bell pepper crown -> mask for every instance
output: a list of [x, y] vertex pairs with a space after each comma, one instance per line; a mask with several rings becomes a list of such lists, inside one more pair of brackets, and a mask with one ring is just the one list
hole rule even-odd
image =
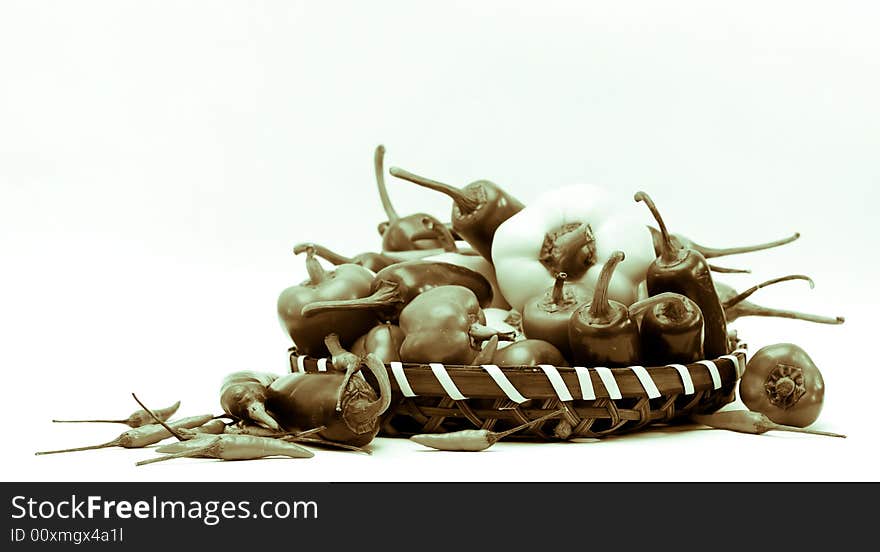
[[456, 251], [455, 239], [447, 226], [437, 218], [427, 213], [417, 213], [401, 217], [394, 208], [387, 191], [384, 176], [384, 159], [385, 149], [383, 145], [379, 145], [374, 152], [374, 165], [377, 184], [382, 204], [388, 220], [378, 224], [378, 231], [382, 238], [383, 251], [402, 251], [440, 249], [447, 251]]
[[522, 312], [527, 301], [554, 285], [557, 273], [564, 272], [568, 275], [567, 281], [594, 288], [604, 263], [617, 250], [625, 252], [626, 260], [617, 267], [609, 283], [607, 296], [628, 306], [638, 298], [637, 288], [655, 257], [651, 236], [646, 231], [642, 213], [629, 203], [615, 200], [602, 188], [589, 185], [573, 185], [549, 191], [499, 226], [494, 237], [492, 256], [500, 289], [512, 308]]
[[482, 349], [481, 343], [495, 336], [509, 340], [513, 339], [512, 335], [486, 326], [486, 319], [476, 295], [468, 288], [458, 285], [445, 285], [432, 288], [416, 296], [400, 313], [400, 326], [405, 336], [400, 348], [400, 356], [403, 362], [427, 363], [436, 362], [457, 365], [470, 365]]
[[328, 312], [308, 319], [302, 315], [302, 309], [307, 305], [322, 300], [346, 300], [364, 297], [370, 293], [374, 274], [364, 267], [353, 264], [341, 264], [331, 271], [325, 270], [316, 257], [316, 250], [307, 244], [294, 248], [294, 254], [306, 253], [306, 268], [309, 278], [298, 285], [288, 287], [280, 293], [277, 303], [277, 310], [280, 322], [300, 352], [312, 356], [323, 356], [327, 354], [323, 338], [328, 334], [334, 332], [338, 333], [343, 343], [348, 344], [367, 331], [375, 324], [375, 318], [370, 312]]
[[758, 289], [777, 283], [797, 279], [810, 281], [811, 288], [814, 287], [813, 281], [807, 276], [801, 275], [790, 275], [785, 277], [775, 278], [756, 285], [741, 293], [737, 293], [737, 291], [728, 285], [721, 282], [715, 282], [715, 287], [724, 308], [728, 322], [732, 322], [743, 316], [757, 316], [785, 318], [832, 325], [844, 324], [845, 318], [841, 316], [828, 316], [783, 309], [769, 308], [745, 300]]
[[553, 287], [526, 302], [522, 315], [523, 332], [527, 338], [541, 339], [552, 344], [562, 352], [565, 357], [570, 356], [570, 347], [568, 339], [568, 322], [573, 312], [580, 306], [590, 301], [593, 295], [593, 290], [579, 284], [573, 284], [566, 281], [568, 277], [566, 272], [561, 272], [556, 275], [556, 280]]
[[418, 260], [400, 262], [385, 268], [378, 272], [372, 282], [370, 295], [360, 298], [340, 300], [317, 301], [302, 307], [302, 317], [309, 318], [333, 312], [341, 313], [350, 312], [372, 312], [378, 319], [388, 322], [397, 322], [403, 309], [418, 295], [438, 286], [457, 285], [465, 287], [475, 295], [481, 308], [492, 305], [493, 296], [492, 287], [486, 278], [480, 273], [460, 265], [440, 262]]
[[701, 253], [693, 249], [676, 247], [673, 243], [664, 221], [653, 201], [648, 194], [640, 191], [633, 195], [635, 201], [645, 203], [659, 225], [663, 238], [663, 246], [659, 255], [650, 265], [646, 275], [647, 289], [650, 296], [665, 292], [674, 292], [687, 296], [699, 306], [704, 320], [704, 354], [713, 359], [729, 353], [730, 345], [725, 314], [713, 282], [708, 263]]
[[434, 180], [417, 175], [397, 167], [390, 167], [389, 172], [393, 176], [445, 194], [453, 200], [451, 223], [452, 229], [486, 259], [491, 261], [494, 236], [498, 227], [504, 222], [524, 208], [524, 204], [509, 194], [496, 184], [487, 180], [477, 180], [460, 189]]
[[605, 263], [595, 288], [592, 301], [576, 309], [569, 321], [568, 331], [573, 360], [579, 365], [594, 366], [626, 366], [639, 361], [640, 352], [638, 328], [626, 305], [608, 298], [608, 284], [615, 269], [625, 258], [623, 251], [615, 251]]

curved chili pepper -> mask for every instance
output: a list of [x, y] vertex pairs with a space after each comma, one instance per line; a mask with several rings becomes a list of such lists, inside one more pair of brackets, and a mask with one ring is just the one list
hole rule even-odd
[[493, 294], [491, 284], [482, 274], [462, 266], [449, 263], [426, 261], [407, 261], [388, 266], [375, 274], [369, 296], [355, 299], [322, 301], [310, 303], [303, 308], [302, 314], [305, 318], [332, 313], [361, 312], [373, 313], [382, 321], [395, 322], [400, 316], [402, 310], [417, 296], [439, 286], [454, 285], [463, 286], [475, 294], [481, 307], [488, 307], [492, 304]]
[[566, 282], [567, 274], [563, 272], [557, 274], [554, 286], [542, 294], [526, 302], [522, 315], [522, 321], [523, 333], [527, 338], [543, 340], [552, 344], [566, 357], [571, 355], [568, 333], [568, 324], [572, 314], [578, 307], [589, 302], [593, 294], [591, 289], [581, 284]]
[[698, 305], [704, 318], [704, 354], [710, 358], [716, 358], [729, 353], [727, 322], [724, 311], [715, 289], [708, 263], [701, 253], [693, 249], [674, 247], [664, 222], [656, 206], [649, 196], [643, 192], [637, 192], [634, 196], [635, 201], [645, 203], [660, 226], [664, 241], [664, 247], [661, 253], [649, 266], [646, 277], [647, 290], [650, 296], [665, 292], [678, 293], [687, 297]]
[[369, 294], [374, 275], [364, 267], [352, 264], [339, 265], [334, 271], [325, 271], [315, 256], [316, 250], [308, 244], [294, 249], [295, 254], [307, 253], [306, 266], [310, 279], [298, 285], [289, 287], [280, 293], [277, 303], [277, 310], [280, 321], [297, 348], [302, 353], [313, 356], [322, 356], [328, 353], [323, 339], [327, 334], [336, 332], [344, 343], [349, 344], [375, 324], [375, 319], [369, 312], [327, 312], [307, 319], [302, 313], [303, 307], [316, 301], [356, 299]]
[[[703, 246], [694, 242], [688, 238], [680, 234], [670, 234], [669, 239], [673, 247], [681, 249], [692, 249], [698, 251], [707, 259], [730, 255], [759, 251], [777, 247], [787, 244], [799, 239], [801, 233], [796, 233], [791, 236], [766, 243], [726, 248], [718, 248]], [[651, 232], [656, 255], [660, 256], [665, 248], [665, 244], [663, 233], [659, 230], [651, 226], [647, 226]]]
[[461, 189], [417, 175], [396, 167], [392, 167], [388, 170], [393, 176], [409, 181], [420, 186], [444, 193], [453, 199], [452, 218], [451, 222], [453, 230], [475, 249], [478, 253], [491, 262], [492, 258], [492, 245], [496, 229], [505, 221], [524, 208], [522, 203], [495, 184], [487, 180], [474, 181]]
[[416, 213], [401, 218], [394, 208], [387, 193], [384, 177], [383, 163], [385, 151], [384, 145], [379, 145], [374, 152], [374, 165], [377, 184], [383, 207], [389, 220], [381, 223], [377, 226], [382, 239], [383, 251], [401, 251], [439, 249], [447, 251], [456, 251], [455, 239], [445, 224], [432, 215], [425, 213]]
[[470, 364], [481, 350], [479, 343], [501, 333], [486, 326], [486, 319], [476, 295], [468, 288], [457, 285], [445, 285], [430, 289], [416, 296], [400, 313], [400, 327], [406, 336], [400, 348], [400, 357], [403, 362], [428, 363], [433, 362], [466, 365]]
[[639, 328], [642, 362], [651, 366], [658, 366], [670, 363], [688, 364], [704, 359], [703, 335], [704, 327], [702, 313], [698, 305], [685, 296], [674, 293], [662, 293], [630, 306], [630, 314], [638, 319], [641, 313]]
[[323, 246], [313, 243], [304, 243], [296, 246], [297, 249], [312, 248], [316, 255], [328, 261], [337, 266], [344, 264], [353, 264], [365, 267], [373, 272], [377, 272], [383, 268], [400, 261], [385, 254], [370, 252], [366, 252], [350, 257], [344, 256]]
[[747, 301], [746, 298], [759, 289], [775, 283], [796, 279], [808, 280], [813, 288], [812, 280], [808, 277], [801, 275], [792, 275], [783, 277], [771, 279], [755, 286], [741, 293], [737, 293], [735, 289], [721, 282], [715, 282], [715, 287], [724, 308], [728, 322], [732, 322], [741, 317], [750, 316], [776, 317], [800, 320], [823, 324], [836, 325], [844, 323], [845, 318], [841, 316], [832, 317], [782, 309], [769, 308]]
[[630, 314], [626, 305], [607, 298], [608, 285], [615, 267], [626, 257], [622, 251], [615, 251], [604, 265], [595, 289], [592, 301], [576, 309], [570, 319], [568, 328], [572, 357], [575, 363], [586, 366], [627, 366], [640, 362], [640, 344], [637, 324]]

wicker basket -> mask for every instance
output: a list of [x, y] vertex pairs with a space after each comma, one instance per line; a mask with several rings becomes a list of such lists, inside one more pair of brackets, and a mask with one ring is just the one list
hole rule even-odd
[[[687, 365], [671, 365], [654, 367], [598, 368], [539, 366], [498, 367], [493, 365], [473, 366], [389, 363], [388, 367], [393, 393], [392, 405], [383, 417], [381, 434], [387, 436], [407, 436], [417, 433], [430, 433], [479, 428], [503, 430], [564, 408], [565, 412], [559, 417], [533, 426], [515, 437], [548, 440], [585, 437], [597, 438], [635, 431], [652, 424], [673, 422], [690, 414], [712, 412], [734, 400], [736, 385], [746, 367], [746, 350], [741, 342], [738, 349], [728, 355]], [[332, 368], [328, 359], [300, 355], [290, 349], [290, 367], [292, 372], [322, 372]]]

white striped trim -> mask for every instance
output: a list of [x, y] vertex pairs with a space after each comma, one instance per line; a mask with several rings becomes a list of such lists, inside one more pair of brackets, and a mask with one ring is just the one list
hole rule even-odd
[[746, 350], [739, 349], [728, 355], [723, 355], [718, 358], [725, 358], [731, 360], [734, 364], [736, 371], [737, 377], [741, 377], [744, 373], [745, 369], [745, 363], [742, 359], [737, 353], [745, 354]]
[[407, 379], [401, 362], [395, 361], [390, 362], [391, 371], [403, 396], [406, 397], [413, 397], [417, 396], [413, 391]]
[[581, 395], [584, 400], [595, 400], [596, 398], [595, 393], [588, 368], [577, 366], [574, 367], [580, 386]]
[[511, 400], [520, 404], [529, 400], [520, 393], [510, 381], [500, 368], [496, 365], [481, 365], [484, 370], [490, 375], [499, 387], [507, 396]]
[[653, 399], [661, 396], [661, 395], [652, 378], [644, 367], [639, 365], [629, 367], [636, 375], [646, 392], [648, 397]]
[[564, 402], [574, 400], [563, 380], [556, 367], [545, 364], [538, 365], [544, 372], [555, 391], [559, 399]]
[[296, 362], [297, 366], [297, 371], [300, 372], [305, 372], [305, 355], [299, 355]]
[[317, 368], [319, 372], [326, 372], [327, 370], [327, 365], [328, 359], [326, 358], [320, 358], [317, 362]]
[[722, 386], [720, 375], [717, 366], [712, 361], [706, 360], [701, 360], [696, 362], [698, 364], [705, 365], [708, 370], [712, 378], [713, 384], [713, 389], [718, 389]]
[[448, 396], [454, 400], [463, 400], [467, 398], [461, 394], [461, 393], [449, 375], [444, 365], [440, 363], [430, 363], [429, 365], [438, 381]]
[[621, 399], [622, 395], [611, 370], [606, 367], [596, 367], [594, 368], [605, 386], [611, 399]]
[[681, 378], [684, 390], [684, 394], [689, 395], [694, 394], [695, 390], [692, 378], [688, 369], [685, 365], [679, 364], [671, 364], [667, 365], [677, 370]]

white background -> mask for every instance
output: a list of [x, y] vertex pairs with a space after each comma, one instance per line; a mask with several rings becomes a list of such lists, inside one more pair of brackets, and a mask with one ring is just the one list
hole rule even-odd
[[[878, 204], [879, 8], [871, 2], [329, 2], [113, 2], [4, 2], [0, 8], [0, 264], [0, 345], [5, 417], [2, 478], [9, 480], [584, 481], [877, 480], [876, 230], [872, 216]], [[807, 273], [817, 285], [791, 282], [755, 294], [755, 302], [847, 317], [842, 327], [753, 318], [734, 324], [753, 352], [765, 344], [788, 341], [804, 346], [826, 377], [826, 406], [815, 427], [849, 434], [848, 440], [778, 433], [754, 436], [719, 431], [651, 432], [594, 442], [533, 444], [503, 443], [479, 455], [430, 452], [406, 441], [379, 438], [371, 455], [319, 451], [314, 459], [229, 463], [189, 459], [135, 469], [134, 462], [154, 453], [119, 449], [35, 457], [33, 451], [108, 441], [125, 427], [52, 425], [52, 417], [125, 416], [135, 408], [131, 391], [156, 407], [182, 400], [181, 415], [218, 411], [217, 390], [224, 374], [241, 368], [284, 373], [289, 342], [276, 320], [275, 301], [280, 290], [305, 278], [302, 260], [290, 252], [295, 243], [314, 240], [351, 255], [380, 247], [375, 225], [385, 219], [372, 178], [372, 151], [379, 142], [388, 146], [387, 162], [460, 186], [481, 177], [493, 180], [527, 203], [544, 189], [574, 182], [599, 183], [626, 197], [641, 188], [653, 195], [673, 230], [716, 247], [758, 242], [801, 231], [802, 239], [782, 249], [728, 258], [722, 264], [752, 268], [753, 274], [720, 277], [740, 289], [778, 274]], [[448, 220], [451, 203], [443, 196], [390, 178], [389, 189], [401, 215], [423, 210]]]

